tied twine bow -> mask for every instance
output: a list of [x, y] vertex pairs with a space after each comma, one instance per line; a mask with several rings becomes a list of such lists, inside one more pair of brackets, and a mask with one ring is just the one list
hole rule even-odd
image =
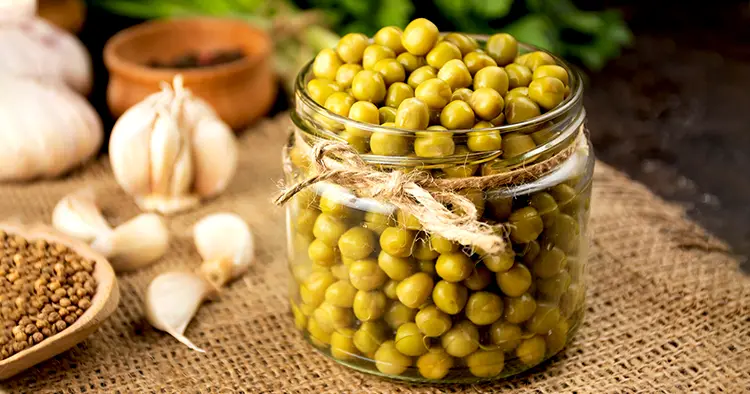
[[273, 203], [283, 205], [295, 195], [309, 186], [325, 181], [357, 191], [358, 196], [372, 198], [392, 205], [418, 219], [425, 231], [464, 245], [470, 245], [490, 254], [501, 252], [506, 246], [504, 227], [491, 225], [478, 220], [478, 208], [467, 198], [460, 194], [460, 190], [471, 188], [486, 189], [509, 185], [538, 178], [570, 157], [579, 145], [577, 140], [565, 149], [538, 163], [497, 174], [475, 177], [442, 179], [433, 177], [429, 172], [422, 170], [385, 172], [367, 164], [353, 148], [345, 143], [326, 141], [316, 143], [308, 152], [316, 174], [283, 190]]

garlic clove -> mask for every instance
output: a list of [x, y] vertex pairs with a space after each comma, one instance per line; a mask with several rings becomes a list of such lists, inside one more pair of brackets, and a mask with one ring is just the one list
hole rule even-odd
[[206, 352], [194, 344], [184, 336], [184, 331], [204, 299], [215, 293], [215, 289], [212, 285], [196, 274], [188, 272], [169, 272], [158, 275], [149, 285], [146, 293], [145, 306], [147, 319], [152, 326], [168, 333], [184, 344], [194, 350], [201, 352]]
[[180, 151], [181, 141], [181, 135], [174, 117], [165, 108], [156, 108], [158, 113], [150, 139], [151, 177], [151, 194], [158, 195], [168, 195], [170, 181], [172, 174], [174, 164]]
[[65, 196], [58, 202], [53, 211], [52, 218], [53, 226], [58, 230], [70, 236], [77, 238], [86, 242], [90, 242], [100, 236], [111, 233], [111, 228], [103, 216], [96, 204], [96, 198], [93, 189], [88, 188], [76, 191]]
[[158, 215], [149, 213], [139, 215], [117, 227], [113, 231], [103, 234], [95, 239], [91, 245], [93, 249], [103, 254], [109, 258], [112, 266], [117, 272], [129, 272], [147, 266], [162, 257], [167, 251], [169, 244], [169, 232], [162, 218]]
[[150, 164], [149, 151], [151, 131], [156, 118], [156, 114], [152, 107], [158, 96], [130, 108], [119, 118], [112, 131], [109, 146], [109, 154], [110, 164], [118, 184], [130, 195], [144, 195], [150, 192]]
[[195, 224], [193, 230], [193, 236], [197, 251], [206, 263], [202, 270], [207, 272], [217, 269], [227, 271], [228, 265], [217, 263], [223, 260], [231, 261], [231, 268], [228, 273], [213, 273], [212, 277], [227, 279], [217, 285], [222, 285], [230, 279], [236, 278], [247, 271], [254, 258], [254, 242], [252, 234], [246, 222], [236, 214], [226, 213], [217, 213], [205, 217]]
[[192, 145], [201, 149], [194, 149], [195, 171], [195, 177], [193, 186], [195, 193], [203, 197], [212, 197], [224, 191], [235, 174], [238, 158], [238, 151], [236, 139], [233, 133], [226, 124], [213, 117], [204, 117], [193, 130]]
[[183, 144], [182, 148], [174, 164], [169, 193], [172, 196], [185, 196], [190, 194], [190, 190], [193, 182], [193, 162], [192, 153], [187, 145]]

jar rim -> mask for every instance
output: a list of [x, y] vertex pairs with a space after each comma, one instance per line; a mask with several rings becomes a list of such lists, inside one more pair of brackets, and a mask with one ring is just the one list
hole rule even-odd
[[[478, 129], [466, 129], [446, 130], [454, 135], [466, 134], [470, 132], [481, 132], [498, 131], [503, 134], [530, 128], [542, 124], [565, 114], [577, 106], [583, 99], [583, 85], [581, 75], [563, 59], [545, 50], [529, 44], [519, 42], [519, 48], [529, 52], [541, 51], [548, 54], [555, 60], [556, 64], [564, 68], [570, 77], [569, 85], [572, 93], [556, 107], [542, 115], [517, 123]], [[413, 136], [425, 130], [415, 130], [371, 124], [358, 121], [333, 113], [317, 102], [307, 93], [306, 79], [312, 70], [313, 58], [304, 65], [297, 75], [294, 88], [296, 97], [300, 100], [305, 107], [309, 108], [316, 114], [344, 125], [371, 132], [381, 132]], [[480, 42], [486, 42], [490, 37], [489, 35], [460, 33], [466, 35]], [[454, 32], [441, 32], [442, 36]]]

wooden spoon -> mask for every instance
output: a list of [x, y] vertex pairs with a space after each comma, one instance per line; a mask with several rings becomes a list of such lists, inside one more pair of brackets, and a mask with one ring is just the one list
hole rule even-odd
[[30, 241], [40, 239], [63, 244], [72, 249], [81, 256], [95, 262], [93, 277], [96, 281], [97, 285], [96, 291], [91, 301], [91, 306], [70, 326], [58, 333], [6, 359], [0, 361], [0, 381], [9, 378], [30, 367], [55, 356], [69, 349], [85, 339], [98, 328], [105, 319], [115, 311], [119, 301], [119, 291], [114, 271], [107, 260], [101, 255], [93, 250], [86, 244], [63, 235], [50, 227], [42, 225], [22, 225], [18, 223], [0, 223], [0, 229], [9, 234], [19, 235]]

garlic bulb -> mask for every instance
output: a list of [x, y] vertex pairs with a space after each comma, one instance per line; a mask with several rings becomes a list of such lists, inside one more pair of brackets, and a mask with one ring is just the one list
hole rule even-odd
[[231, 130], [205, 101], [192, 95], [182, 84], [182, 78], [179, 74], [173, 81], [173, 88], [164, 83], [161, 92], [153, 94], [129, 109], [119, 118], [112, 131], [109, 146], [110, 161], [116, 180], [125, 191], [133, 196], [141, 209], [169, 214], [185, 210], [197, 205], [201, 200], [218, 195], [227, 187], [235, 172], [238, 155], [235, 136]]
[[0, 74], [5, 74], [29, 77], [46, 81], [59, 81], [64, 83], [85, 96], [90, 92], [92, 83], [92, 73], [90, 57], [82, 43], [73, 35], [39, 18], [24, 18], [20, 16], [11, 20], [0, 20]]
[[[0, 145], [3, 149], [3, 153], [0, 157], [0, 181], [16, 181], [56, 177], [81, 164], [97, 153], [102, 142], [103, 134], [101, 122], [95, 111], [85, 99], [60, 83], [44, 83], [33, 79], [10, 76], [0, 73]], [[0, 64], [6, 58], [4, 53], [0, 58]]]
[[168, 333], [193, 350], [204, 352], [183, 335], [185, 330], [201, 303], [217, 293], [219, 289], [229, 281], [238, 277], [245, 273], [254, 258], [255, 251], [252, 233], [244, 220], [237, 215], [226, 213], [217, 213], [201, 219], [193, 228], [194, 242], [199, 253], [204, 260], [196, 272], [167, 272], [159, 275], [151, 282], [146, 293], [145, 304], [146, 316], [152, 326]]
[[0, 0], [0, 24], [9, 21], [16, 21], [22, 19], [33, 17], [37, 12], [38, 7], [37, 4], [37, 0]]

